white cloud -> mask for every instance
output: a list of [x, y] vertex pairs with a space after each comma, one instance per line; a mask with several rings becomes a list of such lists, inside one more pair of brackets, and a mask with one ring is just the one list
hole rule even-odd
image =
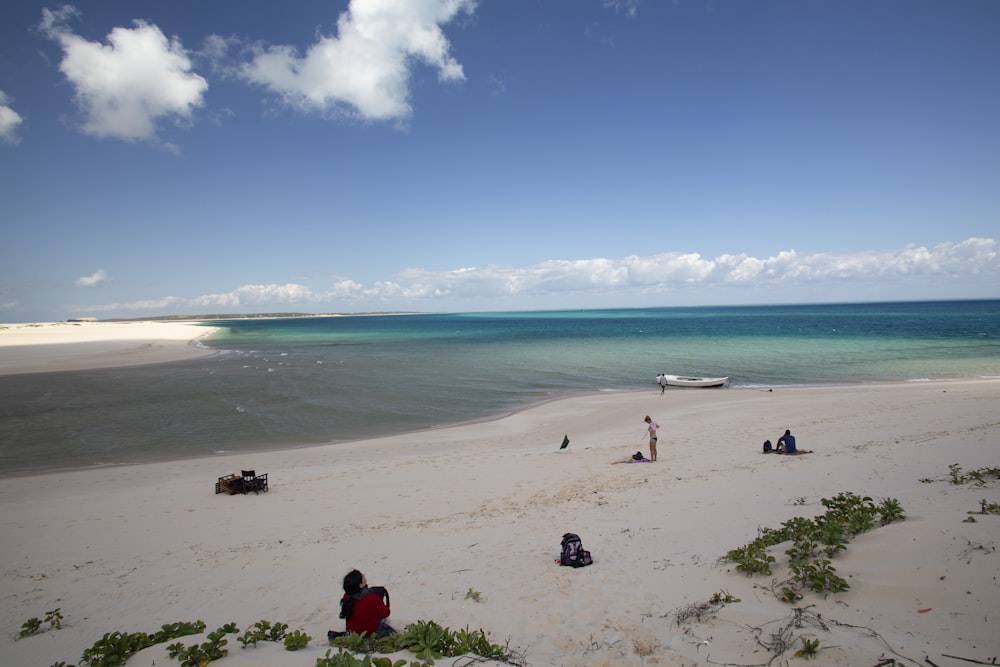
[[259, 49], [251, 62], [243, 65], [242, 76], [279, 94], [286, 103], [301, 110], [352, 113], [369, 120], [398, 120], [410, 116], [409, 87], [410, 70], [415, 59], [437, 69], [441, 81], [460, 81], [464, 79], [463, 67], [449, 54], [450, 44], [439, 27], [449, 22], [460, 12], [471, 13], [475, 8], [475, 0], [351, 0], [348, 8], [337, 20], [337, 36], [323, 36], [301, 56], [294, 47], [282, 45]]
[[110, 276], [102, 269], [98, 269], [92, 275], [79, 277], [75, 282], [76, 287], [84, 288], [93, 287], [98, 287], [104, 284], [111, 282]]
[[490, 266], [457, 268], [446, 272], [409, 269], [368, 286], [343, 277], [320, 289], [299, 284], [242, 286], [232, 291], [189, 298], [178, 297], [87, 307], [93, 311], [162, 311], [170, 309], [185, 313], [279, 311], [290, 305], [306, 312], [377, 309], [379, 304], [392, 304], [395, 309], [434, 309], [434, 302], [475, 302], [521, 298], [521, 307], [531, 309], [533, 300], [574, 296], [583, 298], [610, 297], [613, 303], [633, 302], [635, 296], [694, 289], [720, 290], [746, 287], [825, 290], [845, 283], [863, 289], [870, 287], [895, 288], [916, 280], [928, 284], [951, 280], [982, 281], [995, 286], [1000, 275], [1000, 256], [996, 239], [972, 238], [960, 243], [942, 243], [932, 247], [907, 246], [898, 250], [836, 254], [828, 253], [801, 254], [791, 249], [766, 258], [726, 254], [710, 260], [695, 253], [665, 253], [644, 257], [634, 256], [618, 259], [551, 260], [523, 267]]
[[136, 19], [134, 28], [114, 27], [107, 37], [107, 44], [87, 41], [69, 30], [67, 21], [78, 14], [75, 8], [67, 6], [55, 11], [44, 9], [41, 30], [62, 45], [64, 55], [59, 68], [75, 89], [75, 99], [84, 117], [83, 132], [92, 136], [117, 138], [129, 141], [157, 139], [157, 122], [168, 118], [188, 122], [194, 109], [201, 106], [208, 85], [205, 79], [192, 71], [191, 61], [178, 39], [167, 39], [157, 26]]
[[631, 19], [638, 15], [638, 10], [641, 0], [604, 0], [604, 4], [605, 8], [611, 9], [617, 14], [623, 14]]
[[16, 131], [23, 121], [22, 116], [9, 106], [10, 100], [4, 91], [0, 90], [0, 141], [10, 144], [14, 144], [18, 143], [20, 139]]

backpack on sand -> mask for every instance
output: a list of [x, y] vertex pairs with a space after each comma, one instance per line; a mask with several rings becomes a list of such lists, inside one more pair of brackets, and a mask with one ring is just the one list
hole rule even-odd
[[772, 444], [770, 440], [765, 440], [763, 444], [763, 453], [771, 453], [772, 451]]
[[583, 549], [581, 540], [578, 535], [571, 533], [565, 533], [562, 539], [561, 548], [560, 565], [575, 567], [581, 567], [589, 565], [593, 562], [589, 551]]

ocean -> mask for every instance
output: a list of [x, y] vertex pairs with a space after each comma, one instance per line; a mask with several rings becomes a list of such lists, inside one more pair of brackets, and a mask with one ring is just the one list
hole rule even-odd
[[204, 323], [221, 330], [202, 342], [218, 353], [198, 360], [114, 369], [0, 376], [0, 475], [179, 459], [217, 454], [329, 444], [426, 429], [507, 414], [546, 400], [596, 392], [654, 391], [658, 373], [731, 378], [729, 388], [672, 391], [725, 391], [763, 387], [883, 383], [1000, 377], [1000, 300], [972, 301], [710, 307], [487, 313], [388, 315], [225, 320]]

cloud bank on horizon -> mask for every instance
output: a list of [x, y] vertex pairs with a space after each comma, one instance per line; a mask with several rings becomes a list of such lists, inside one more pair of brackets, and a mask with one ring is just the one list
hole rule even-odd
[[826, 1], [761, 8], [738, 1], [649, 3], [638, 0], [554, 0], [550, 3], [462, 0], [331, 0], [327, 6], [271, 9], [222, 0], [216, 5], [81, 0], [71, 4], [0, 8], [0, 218], [6, 222], [0, 254], [0, 318], [25, 320], [235, 312], [451, 311], [1000, 297], [1000, 188], [1000, 52], [993, 28], [1000, 27], [1000, 5], [982, 0], [944, 7], [888, 0], [883, 9]]
[[[601, 307], [630, 302], [636, 294], [644, 295], [646, 304], [663, 303], [669, 293], [694, 290], [703, 295], [718, 294], [713, 300], [725, 303], [734, 293], [732, 288], [778, 288], [780, 294], [809, 295], [811, 286], [833, 282], [843, 283], [860, 295], [872, 284], [910, 281], [925, 285], [930, 294], [932, 282], [975, 278], [989, 284], [1000, 280], [1000, 257], [995, 239], [973, 238], [960, 243], [943, 243], [931, 248], [912, 246], [892, 251], [869, 251], [852, 254], [800, 254], [791, 249], [763, 259], [740, 254], [707, 259], [695, 253], [666, 253], [645, 257], [632, 256], [620, 259], [553, 260], [526, 267], [485, 266], [439, 271], [412, 268], [367, 286], [348, 278], [332, 278], [323, 285], [244, 285], [227, 292], [186, 297], [172, 296], [124, 303], [92, 304], [79, 309], [102, 315], [156, 313], [278, 312], [299, 309], [309, 312], [352, 312], [386, 310], [483, 310], [483, 304], [527, 305], [536, 298]], [[78, 286], [93, 287], [110, 279], [100, 270], [77, 281]]]

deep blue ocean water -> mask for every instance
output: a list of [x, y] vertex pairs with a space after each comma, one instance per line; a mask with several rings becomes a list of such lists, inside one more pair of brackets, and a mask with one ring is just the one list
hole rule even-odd
[[504, 414], [552, 398], [602, 391], [653, 390], [657, 373], [731, 377], [731, 391], [743, 387], [901, 382], [1000, 376], [1000, 301], [940, 302], [397, 315], [231, 320], [205, 323], [221, 330], [205, 342], [219, 353], [204, 359], [151, 366], [0, 377], [0, 468], [5, 474], [63, 468], [143, 462], [233, 452], [324, 444], [418, 430]]

